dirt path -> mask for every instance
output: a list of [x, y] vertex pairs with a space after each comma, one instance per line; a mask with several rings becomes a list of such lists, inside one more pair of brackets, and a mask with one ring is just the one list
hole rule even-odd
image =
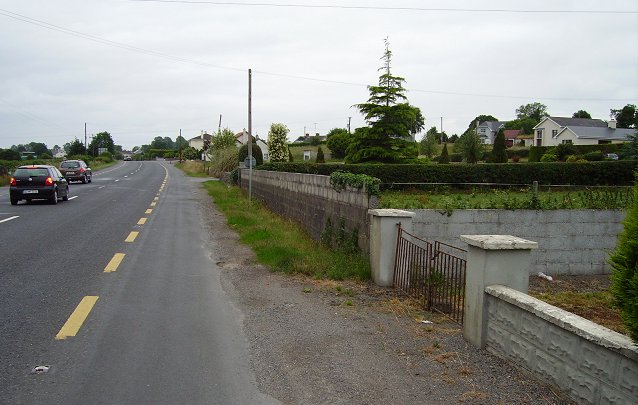
[[[214, 207], [209, 196], [202, 191], [200, 195], [203, 222], [208, 228], [216, 256], [220, 257], [221, 277], [224, 288], [243, 316], [244, 333], [249, 341], [252, 364], [261, 390], [287, 404], [413, 404], [454, 403], [507, 404], [512, 403], [545, 404], [571, 403], [558, 396], [554, 391], [503, 361], [465, 342], [458, 327], [444, 318], [421, 312], [408, 302], [397, 299], [390, 290], [378, 288], [370, 284], [329, 282], [273, 273], [256, 263], [253, 252], [238, 242], [236, 236], [226, 225], [226, 220]], [[423, 320], [433, 321], [427, 325]]]

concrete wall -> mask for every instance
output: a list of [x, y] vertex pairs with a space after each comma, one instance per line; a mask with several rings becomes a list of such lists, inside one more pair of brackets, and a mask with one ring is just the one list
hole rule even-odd
[[635, 404], [638, 399], [638, 349], [629, 338], [505, 286], [494, 285], [486, 287], [487, 306], [486, 327], [486, 348], [491, 352], [522, 366], [558, 388], [580, 403], [585, 404]]
[[[366, 190], [360, 190], [351, 188], [341, 191], [335, 190], [330, 184], [330, 176], [257, 170], [252, 171], [252, 195], [265, 203], [270, 209], [279, 214], [295, 221], [302, 225], [313, 239], [319, 240], [329, 217], [336, 232], [340, 219], [344, 219], [347, 235], [357, 228], [359, 233], [359, 247], [364, 251], [369, 251], [369, 222], [368, 209], [376, 207], [378, 200], [374, 197], [369, 197]], [[248, 190], [248, 169], [242, 169], [240, 184], [243, 190]]]
[[460, 245], [459, 236], [463, 234], [514, 234], [522, 238], [538, 242], [538, 249], [532, 252], [532, 261], [529, 271], [531, 275], [540, 272], [552, 275], [563, 274], [579, 275], [590, 274], [608, 274], [611, 270], [607, 260], [609, 251], [615, 248], [618, 236], [623, 230], [622, 222], [627, 212], [618, 210], [557, 210], [547, 211], [525, 210], [453, 210], [449, 217], [447, 213], [437, 210], [407, 210], [415, 213], [413, 229], [415, 234], [427, 240], [438, 240], [456, 246]]

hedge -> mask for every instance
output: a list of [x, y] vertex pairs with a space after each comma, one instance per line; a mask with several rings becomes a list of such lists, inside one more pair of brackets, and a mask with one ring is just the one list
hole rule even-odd
[[327, 175], [337, 170], [372, 176], [380, 179], [385, 186], [395, 183], [490, 183], [513, 184], [530, 184], [536, 181], [545, 185], [586, 185], [631, 186], [634, 180], [633, 172], [638, 166], [638, 161], [605, 161], [603, 162], [571, 163], [554, 162], [535, 163], [479, 164], [475, 165], [463, 164], [452, 164], [448, 165], [428, 164], [417, 165], [411, 164], [365, 164], [353, 165], [328, 163], [322, 164], [288, 162], [284, 163], [267, 163], [258, 167], [257, 170], [266, 170]]
[[[583, 145], [569, 145], [575, 150], [577, 155], [584, 155], [591, 152], [599, 151], [604, 154], [611, 153], [616, 153], [620, 155], [623, 148], [624, 143], [618, 143], [614, 144]], [[529, 149], [529, 162], [539, 162], [541, 157], [551, 149], [556, 147], [554, 146], [531, 146]]]

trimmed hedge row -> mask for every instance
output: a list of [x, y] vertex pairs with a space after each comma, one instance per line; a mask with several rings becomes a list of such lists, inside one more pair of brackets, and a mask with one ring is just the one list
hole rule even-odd
[[[611, 153], [621, 153], [624, 143], [618, 143], [616, 144], [583, 145], [569, 145], [569, 147], [573, 149], [577, 155], [585, 155], [588, 153], [599, 151], [604, 154]], [[556, 148], [556, 146], [531, 146], [529, 149], [529, 162], [538, 162], [543, 155], [547, 153], [552, 149]]]
[[336, 170], [359, 174], [364, 174], [379, 178], [384, 185], [396, 183], [490, 183], [513, 184], [530, 184], [535, 181], [545, 185], [586, 185], [631, 186], [634, 180], [633, 172], [638, 168], [638, 161], [605, 161], [603, 162], [571, 163], [560, 163], [556, 162], [538, 163], [480, 164], [476, 165], [462, 164], [442, 165], [432, 164], [419, 165], [383, 164], [361, 164], [357, 165], [300, 163], [289, 162], [285, 163], [267, 163], [257, 167], [257, 170], [266, 170], [313, 174], [329, 175]]

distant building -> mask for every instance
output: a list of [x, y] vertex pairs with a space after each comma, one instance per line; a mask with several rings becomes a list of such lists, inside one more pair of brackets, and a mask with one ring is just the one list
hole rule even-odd
[[496, 135], [501, 128], [503, 128], [506, 122], [500, 121], [486, 121], [478, 123], [477, 130], [483, 144], [493, 144]]
[[607, 122], [599, 119], [575, 118], [555, 117], [547, 117], [534, 127], [535, 141], [535, 146], [555, 146], [561, 144], [588, 145], [619, 143], [626, 142], [631, 134], [635, 133], [637, 129], [632, 129], [616, 128], [616, 121], [613, 119]]
[[212, 139], [212, 135], [209, 134], [205, 131], [201, 131], [200, 135], [192, 138], [188, 140], [189, 146], [195, 148], [193, 149], [202, 150], [204, 146], [204, 141], [206, 140], [210, 141]]

